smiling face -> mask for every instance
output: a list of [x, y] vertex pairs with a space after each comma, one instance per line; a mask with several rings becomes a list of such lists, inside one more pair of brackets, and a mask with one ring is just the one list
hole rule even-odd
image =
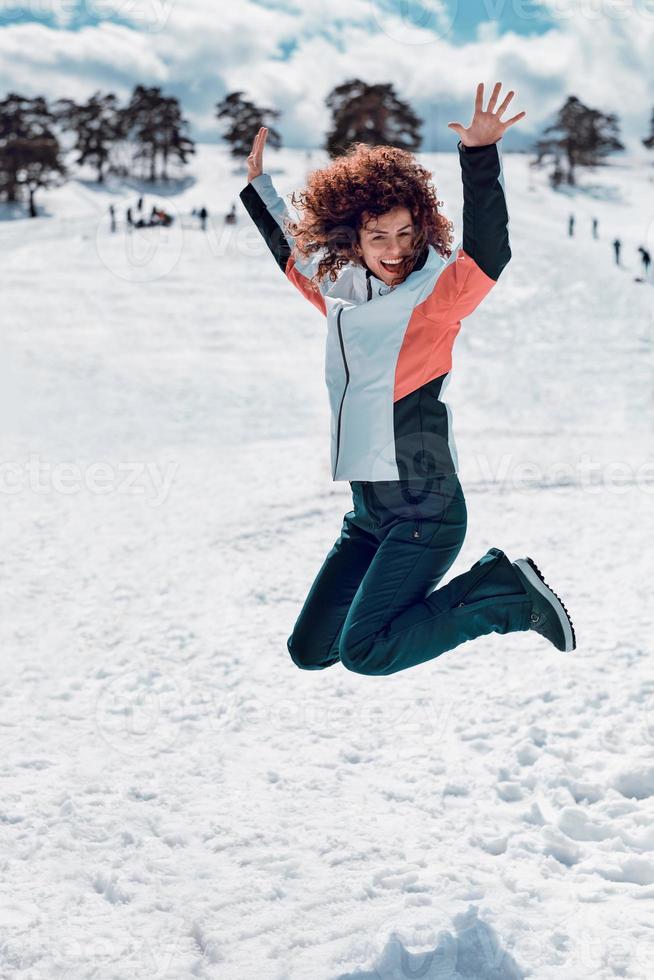
[[411, 212], [405, 207], [397, 207], [377, 217], [372, 217], [367, 220], [365, 215], [359, 234], [359, 242], [356, 248], [357, 252], [373, 274], [388, 285], [395, 285], [404, 280], [409, 271], [406, 260], [412, 254], [414, 229]]

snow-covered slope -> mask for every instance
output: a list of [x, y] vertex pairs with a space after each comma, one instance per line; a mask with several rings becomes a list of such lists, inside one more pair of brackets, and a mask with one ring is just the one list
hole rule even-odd
[[[375, 679], [335, 668], [301, 673], [284, 646], [311, 582], [351, 505], [348, 484], [331, 482], [322, 318], [283, 278], [237, 199], [246, 177], [222, 148], [203, 146], [190, 167], [193, 180], [174, 194], [145, 197], [178, 215], [171, 230], [124, 234], [123, 215], [139, 189], [77, 181], [39, 197], [47, 217], [0, 221], [3, 262], [3, 354], [0, 366], [2, 445], [0, 796], [3, 889], [0, 898], [0, 976], [14, 978], [241, 978], [305, 980], [428, 978], [579, 980], [649, 977], [654, 956], [654, 685], [652, 674], [651, 566], [654, 289], [636, 281], [638, 244], [653, 244], [654, 170], [645, 160], [623, 160], [584, 176], [576, 193], [554, 193], [522, 156], [504, 155], [514, 258], [486, 302], [462, 325], [449, 395], [469, 516], [468, 537], [450, 575], [468, 568], [490, 545], [534, 558], [573, 614], [579, 645], [573, 655], [560, 655], [535, 633], [485, 637], [408, 671]], [[426, 156], [447, 212], [460, 230], [460, 178], [455, 154]], [[322, 155], [286, 151], [269, 155], [269, 168], [282, 194], [297, 188]], [[213, 219], [205, 235], [189, 212], [204, 203]], [[614, 266], [610, 241], [622, 238], [624, 268]], [[115, 203], [120, 227], [111, 236], [106, 208]], [[575, 238], [566, 236], [569, 211], [578, 217]], [[239, 224], [221, 220], [234, 200]], [[599, 241], [590, 237], [591, 216], [599, 218]]]

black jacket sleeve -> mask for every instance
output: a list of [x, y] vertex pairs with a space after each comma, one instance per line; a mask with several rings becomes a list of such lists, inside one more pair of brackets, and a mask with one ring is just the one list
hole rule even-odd
[[262, 173], [249, 182], [240, 192], [239, 197], [247, 212], [254, 223], [279, 267], [293, 285], [322, 313], [326, 313], [324, 297], [330, 288], [331, 283], [327, 276], [320, 280], [318, 291], [311, 286], [309, 280], [313, 278], [317, 270], [322, 254], [318, 251], [308, 258], [298, 257], [294, 239], [286, 228], [286, 222], [289, 216], [285, 201], [277, 192], [269, 174]]
[[285, 271], [291, 254], [291, 241], [280, 224], [287, 216], [287, 211], [283, 200], [275, 191], [269, 174], [261, 174], [241, 190], [239, 197], [276, 261], [282, 271]]
[[498, 143], [481, 146], [467, 147], [459, 141], [458, 146], [463, 181], [463, 249], [491, 279], [496, 281], [511, 257], [508, 230], [508, 215], [505, 194], [501, 155]]

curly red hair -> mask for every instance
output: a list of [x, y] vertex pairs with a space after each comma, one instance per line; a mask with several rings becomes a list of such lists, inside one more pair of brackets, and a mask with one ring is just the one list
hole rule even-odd
[[310, 281], [313, 288], [326, 276], [334, 282], [340, 270], [350, 263], [364, 265], [363, 260], [353, 247], [359, 242], [359, 231], [369, 220], [397, 207], [405, 207], [411, 212], [414, 226], [413, 249], [405, 267], [409, 271], [426, 246], [431, 243], [444, 258], [450, 257], [453, 224], [437, 210], [442, 204], [431, 181], [432, 173], [420, 165], [411, 152], [387, 145], [372, 146], [357, 141], [325, 168], [311, 172], [305, 190], [292, 193], [291, 202], [302, 212], [299, 220], [286, 219], [286, 228], [295, 241], [298, 252], [306, 258], [320, 251], [326, 252], [318, 264], [317, 271]]

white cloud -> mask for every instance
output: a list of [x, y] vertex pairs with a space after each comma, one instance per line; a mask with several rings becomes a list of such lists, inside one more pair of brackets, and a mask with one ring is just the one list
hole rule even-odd
[[[508, 147], [536, 134], [570, 93], [605, 111], [617, 111], [623, 124], [623, 134], [632, 144], [646, 134], [654, 96], [654, 4], [650, 13], [647, 0], [573, 0], [542, 0], [558, 23], [545, 33], [525, 36], [482, 28], [476, 39], [460, 46], [432, 31], [408, 23], [371, 0], [312, 0], [295, 8], [288, 2], [282, 10], [252, 2], [215, 7], [206, 0], [110, 0], [116, 10], [147, 27], [139, 30], [108, 23], [72, 31], [51, 29], [33, 22], [0, 28], [0, 89], [81, 98], [101, 87], [126, 97], [135, 83], [156, 84], [180, 98], [199, 138], [218, 138], [220, 127], [214, 117], [214, 104], [228, 92], [239, 88], [256, 102], [282, 110], [278, 125], [286, 145], [319, 145], [329, 120], [323, 99], [333, 86], [353, 76], [371, 82], [392, 82], [397, 92], [424, 119], [425, 150], [437, 139], [438, 149], [453, 145], [454, 138], [446, 123], [454, 118], [468, 123], [477, 81], [483, 80], [489, 89], [497, 78], [516, 91], [510, 111], [527, 110], [527, 117], [504, 139]], [[280, 60], [282, 46], [295, 43], [288, 61]], [[439, 5], [440, 28], [445, 24], [445, 8]]]

